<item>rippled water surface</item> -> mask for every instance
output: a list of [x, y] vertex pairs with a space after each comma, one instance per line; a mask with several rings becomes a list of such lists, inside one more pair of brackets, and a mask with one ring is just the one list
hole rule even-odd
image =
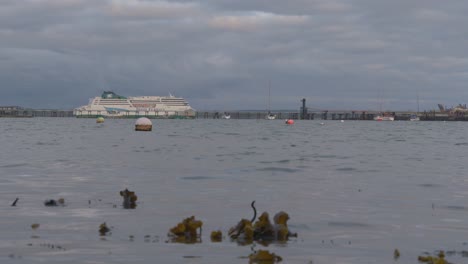
[[[219, 228], [224, 234], [242, 218], [252, 218], [251, 201], [255, 200], [259, 212], [267, 211], [272, 215], [282, 210], [290, 214], [289, 228], [299, 236], [284, 243], [274, 243], [267, 246], [256, 244], [255, 249], [267, 249], [283, 258], [283, 263], [417, 263], [418, 255], [444, 250], [449, 252], [447, 259], [454, 263], [467, 263], [468, 239], [468, 181], [466, 169], [468, 162], [468, 123], [452, 122], [297, 121], [294, 126], [287, 126], [280, 120], [154, 120], [153, 132], [133, 132], [134, 120], [108, 120], [103, 124], [96, 124], [94, 119], [33, 118], [29, 119], [0, 119], [0, 201], [0, 263], [248, 263], [247, 256], [252, 252], [251, 245], [242, 246], [226, 238], [220, 243], [212, 243], [208, 235]], [[193, 215], [204, 222], [201, 244], [180, 244], [168, 242], [167, 231], [184, 218]], [[119, 191], [127, 188], [138, 194], [138, 206], [135, 210], [123, 209]], [[43, 200], [65, 198], [65, 207], [44, 207]], [[112, 227], [112, 235], [100, 237], [97, 229], [103, 221]], [[393, 258], [393, 252], [397, 247], [402, 255], [396, 262]], [[9, 206], [19, 196], [16, 208]], [[34, 222], [41, 226], [34, 231], [31, 227]]]

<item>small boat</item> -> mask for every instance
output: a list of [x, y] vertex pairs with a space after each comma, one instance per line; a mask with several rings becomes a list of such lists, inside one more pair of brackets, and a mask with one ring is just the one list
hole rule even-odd
[[382, 107], [383, 109], [383, 97], [384, 99], [383, 89], [380, 96], [380, 113], [376, 116], [373, 119], [376, 121], [394, 121], [394, 114], [392, 114], [388, 112], [383, 112]]
[[269, 82], [268, 91], [268, 113], [265, 117], [266, 120], [274, 120], [276, 119], [276, 115], [275, 115], [270, 112], [271, 98], [271, 82]]
[[273, 114], [269, 112], [265, 117], [265, 119], [269, 120], [273, 120], [276, 119], [276, 115]]
[[384, 114], [380, 114], [374, 117], [374, 120], [377, 121], [394, 121], [394, 116], [388, 113], [382, 113]]
[[222, 119], [230, 119], [231, 117], [229, 113], [224, 113], [222, 117]]
[[417, 112], [416, 114], [412, 114], [410, 115], [410, 119], [408, 120], [413, 121], [420, 121], [420, 119], [417, 114], [418, 112], [419, 114], [419, 95], [417, 92]]
[[409, 120], [412, 121], [420, 121], [420, 118], [415, 114], [413, 114], [411, 115]]

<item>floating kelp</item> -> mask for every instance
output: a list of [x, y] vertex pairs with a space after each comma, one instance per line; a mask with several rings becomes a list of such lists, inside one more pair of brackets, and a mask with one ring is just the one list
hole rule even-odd
[[109, 231], [110, 233], [110, 229], [107, 226], [105, 222], [103, 223], [99, 226], [99, 232], [101, 236], [105, 236]]
[[289, 229], [287, 225], [287, 221], [290, 219], [289, 215], [285, 212], [284, 211], [280, 211], [273, 217], [275, 225], [276, 239], [279, 240], [286, 240], [290, 237], [297, 237], [297, 233], [293, 233], [289, 231]]
[[221, 242], [222, 240], [222, 233], [219, 229], [218, 231], [212, 231], [212, 232], [210, 236], [211, 241], [214, 242]]
[[[202, 229], [203, 222], [199, 220], [195, 220], [194, 215], [185, 219], [174, 227], [169, 230], [168, 236], [171, 238], [172, 242], [181, 243], [195, 243], [200, 241]], [[198, 229], [200, 229], [200, 233], [197, 232]]]
[[444, 251], [440, 251], [438, 254], [438, 256], [429, 256], [431, 255], [425, 256], [418, 256], [418, 261], [421, 262], [431, 264], [448, 264], [450, 263], [445, 260], [445, 255]]
[[254, 238], [256, 239], [260, 239], [273, 240], [275, 235], [274, 228], [270, 221], [268, 212], [263, 212], [258, 219], [254, 224]]
[[230, 228], [229, 232], [228, 233], [231, 239], [236, 239], [240, 242], [244, 244], [249, 244], [253, 242], [254, 236], [254, 229], [252, 225], [251, 221], [250, 221], [246, 219], [241, 219], [238, 224], [234, 227]]
[[249, 263], [260, 263], [265, 264], [276, 263], [282, 261], [282, 259], [281, 257], [269, 252], [270, 251], [264, 250], [259, 250], [249, 255]]
[[51, 199], [44, 201], [44, 205], [47, 206], [63, 206], [65, 205], [65, 201], [64, 198], [60, 198], [57, 200]]
[[254, 230], [252, 222], [255, 220], [256, 216], [256, 209], [254, 205], [256, 201], [252, 201], [251, 206], [254, 212], [254, 216], [253, 217], [250, 221], [246, 219], [241, 219], [237, 225], [233, 227], [231, 227], [228, 233], [231, 239], [235, 239], [242, 244], [249, 244], [253, 242], [254, 234]]
[[267, 212], [263, 212], [260, 216], [257, 221], [255, 221], [256, 215], [256, 209], [254, 205], [255, 201], [253, 201], [251, 205], [254, 211], [254, 216], [251, 221], [243, 218], [236, 226], [231, 228], [228, 233], [231, 239], [237, 239], [237, 241], [244, 244], [248, 244], [254, 241], [260, 242], [283, 241], [281, 242], [287, 241], [289, 237], [297, 237], [297, 234], [290, 232], [287, 225], [287, 221], [289, 220], [289, 216], [286, 212], [281, 211], [274, 216], [274, 224], [272, 224], [269, 218], [269, 214]]
[[394, 252], [394, 260], [398, 260], [400, 256], [400, 253], [398, 249], [395, 249]]
[[31, 228], [34, 230], [38, 229], [40, 226], [40, 224], [39, 223], [35, 223], [31, 225]]
[[123, 207], [126, 209], [135, 209], [136, 207], [136, 202], [138, 198], [136, 194], [135, 196], [135, 192], [129, 191], [128, 189], [124, 189], [126, 190], [120, 191], [120, 194], [123, 198]]
[[279, 241], [287, 241], [289, 237], [297, 237], [297, 233], [291, 233], [287, 225], [287, 221], [289, 220], [289, 215], [282, 211], [281, 211], [274, 216], [274, 224], [272, 224], [269, 218], [269, 214], [266, 212], [262, 213], [258, 220], [254, 224], [254, 240]]

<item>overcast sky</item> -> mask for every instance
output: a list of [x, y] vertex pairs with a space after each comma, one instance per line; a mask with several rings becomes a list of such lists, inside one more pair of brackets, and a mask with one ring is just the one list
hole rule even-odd
[[418, 94], [420, 109], [435, 109], [438, 102], [449, 106], [468, 101], [468, 1], [434, 0], [214, 0], [196, 1], [109, 0], [0, 0], [0, 105], [17, 105], [25, 107], [70, 109], [87, 103], [89, 98], [100, 95], [105, 89], [127, 96], [150, 95], [174, 95], [186, 98], [196, 110], [266, 109], [268, 104], [268, 87], [271, 82], [271, 109], [299, 109], [301, 98], [307, 98], [307, 107], [322, 109], [373, 109], [416, 110]]

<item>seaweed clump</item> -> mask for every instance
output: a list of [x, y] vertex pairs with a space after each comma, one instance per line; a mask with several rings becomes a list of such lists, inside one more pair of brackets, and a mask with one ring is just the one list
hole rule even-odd
[[229, 235], [231, 239], [235, 239], [243, 244], [249, 244], [255, 241], [261, 241], [265, 242], [278, 241], [283, 242], [287, 241], [291, 237], [297, 237], [297, 234], [290, 232], [286, 222], [289, 220], [289, 216], [286, 212], [281, 211], [274, 216], [274, 223], [270, 222], [269, 214], [266, 212], [262, 213], [258, 219], [253, 225], [250, 220], [243, 219], [234, 227], [229, 230]]
[[[194, 243], [201, 242], [201, 235], [203, 222], [199, 220], [195, 220], [195, 216], [192, 216], [185, 219], [174, 227], [170, 229], [168, 235], [172, 240], [172, 242], [181, 243]], [[198, 233], [198, 229], [201, 231]]]
[[47, 206], [63, 206], [65, 205], [65, 201], [64, 198], [60, 198], [57, 200], [52, 199], [46, 200], [44, 201], [44, 205]]
[[212, 232], [210, 236], [211, 241], [214, 242], [221, 242], [222, 240], [222, 233], [219, 229], [218, 231], [212, 231]]
[[281, 257], [269, 252], [268, 250], [259, 250], [249, 255], [249, 262], [250, 264], [255, 263], [270, 264], [276, 263], [282, 261], [282, 259]]
[[241, 219], [237, 225], [231, 228], [228, 233], [231, 239], [235, 239], [242, 244], [249, 244], [255, 241], [268, 243], [269, 242], [276, 241], [285, 242], [291, 237], [297, 237], [298, 234], [290, 232], [286, 222], [290, 219], [288, 214], [283, 211], [278, 212], [273, 219], [275, 223], [271, 223], [268, 212], [263, 212], [256, 222], [255, 220], [257, 212], [254, 205], [255, 201], [253, 201], [251, 205], [254, 212], [253, 220]]
[[394, 252], [394, 260], [398, 260], [400, 256], [400, 253], [398, 249], [395, 249]]
[[288, 227], [287, 222], [290, 219], [288, 214], [284, 211], [280, 211], [273, 217], [274, 223], [272, 224], [269, 218], [269, 214], [267, 212], [263, 212], [258, 219], [254, 224], [254, 240], [275, 241], [279, 241], [283, 242], [287, 241], [291, 237], [297, 237], [297, 234], [290, 232]]
[[450, 263], [445, 260], [445, 255], [444, 251], [440, 251], [437, 256], [418, 256], [418, 261], [423, 263], [434, 264], [448, 264]]
[[243, 244], [249, 244], [253, 242], [254, 238], [254, 228], [251, 221], [250, 221], [246, 219], [241, 219], [237, 225], [231, 228], [230, 229], [228, 233], [231, 239], [235, 239], [242, 243]]
[[136, 202], [138, 198], [135, 192], [129, 191], [128, 189], [124, 189], [126, 190], [120, 191], [120, 194], [123, 198], [123, 207], [126, 209], [135, 209], [137, 205], [136, 206]]
[[103, 223], [99, 226], [99, 230], [100, 236], [106, 236], [107, 233], [111, 231], [110, 230], [107, 226], [105, 222]]
[[291, 233], [287, 225], [287, 221], [290, 219], [289, 214], [283, 211], [280, 211], [275, 215], [273, 219], [274, 221], [275, 239], [282, 241], [285, 241], [289, 239], [289, 237], [297, 237], [297, 233]]

